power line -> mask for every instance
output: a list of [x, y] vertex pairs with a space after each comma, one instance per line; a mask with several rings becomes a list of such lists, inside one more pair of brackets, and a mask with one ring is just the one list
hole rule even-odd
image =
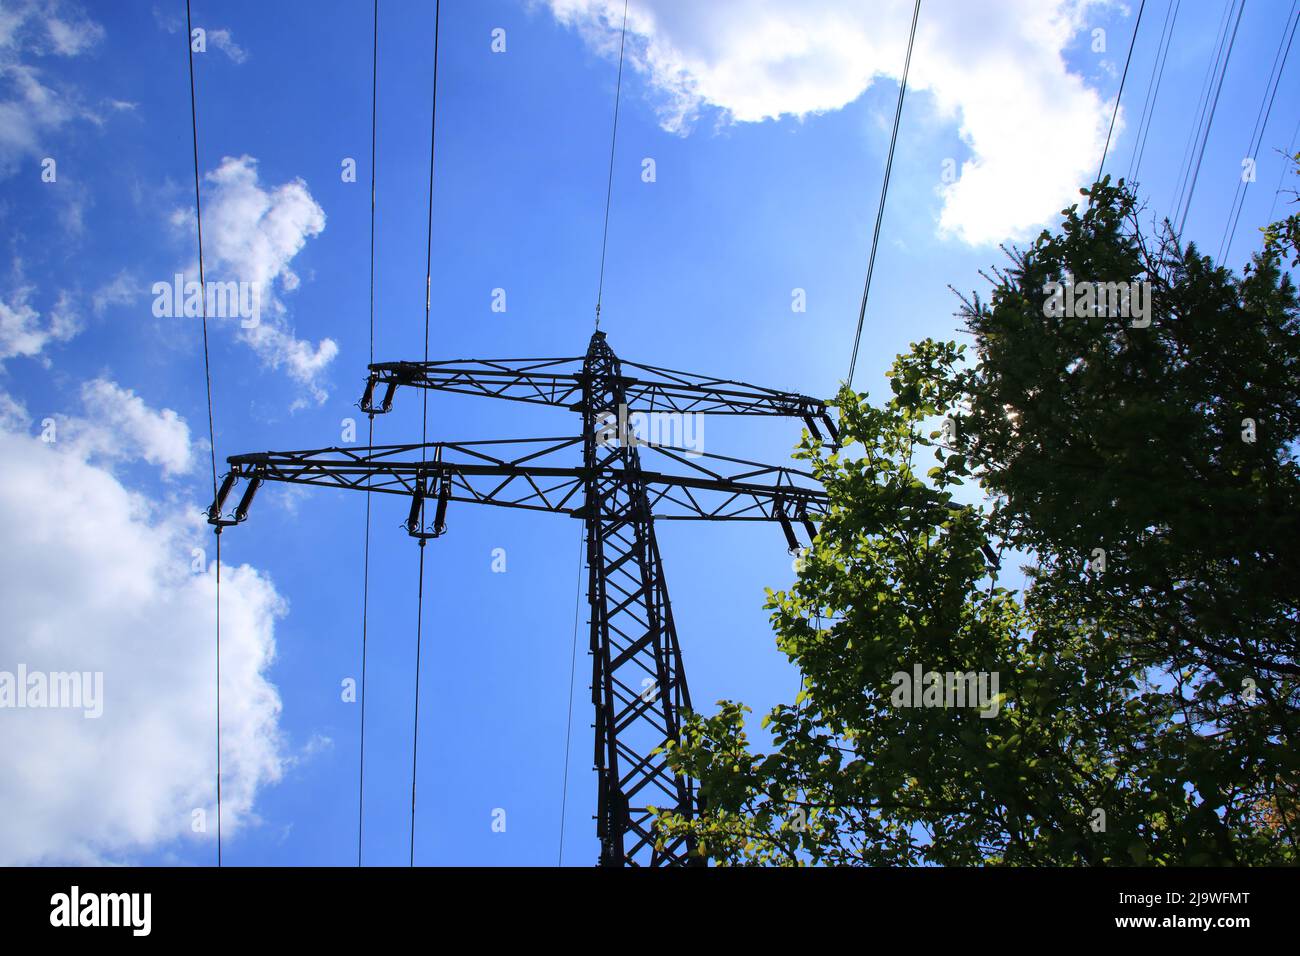
[[[362, 865], [364, 794], [364, 772], [368, 617], [368, 587], [371, 511], [371, 476], [367, 474], [363, 574], [363, 591], [360, 732], [358, 807], [358, 868]], [[369, 363], [374, 364], [375, 298], [375, 248], [376, 180], [378, 20], [378, 0], [374, 0], [373, 15], [371, 165], [369, 266], [370, 270], [369, 295]], [[374, 447], [374, 412], [368, 414], [368, 447]]]
[[627, 0], [625, 0], [620, 44], [613, 123], [612, 129], [606, 199], [603, 228], [597, 300], [595, 312], [595, 327], [599, 330], [601, 305], [603, 297], [603, 278], [605, 266], [608, 230], [612, 193], [612, 178], [613, 174], [619, 110], [621, 95], [621, 79], [627, 20]]
[[1154, 85], [1149, 81], [1147, 102], [1144, 106], [1143, 118], [1140, 122], [1139, 134], [1135, 141], [1136, 146], [1129, 172], [1128, 180], [1133, 180], [1137, 177], [1152, 123], [1169, 51], [1182, 0], [1172, 0], [1170, 7], [1167, 11], [1165, 25], [1157, 51], [1156, 61], [1153, 65], [1153, 75]]
[[[193, 33], [190, 0], [186, 0], [187, 28], [186, 38], [189, 73], [195, 200], [204, 364], [210, 444], [210, 454], [214, 503], [217, 496], [217, 480], [215, 454], [215, 436], [206, 307], [206, 289], [203, 250], [199, 163], [197, 139], [197, 115], [193, 50]], [[216, 609], [216, 765], [217, 827], [217, 866], [222, 866], [221, 738], [220, 617], [220, 600], [221, 526], [214, 526], [216, 541], [215, 601]]]
[[1134, 146], [1130, 156], [1130, 162], [1125, 180], [1132, 180], [1134, 167], [1138, 157], [1140, 145], [1149, 126], [1149, 120], [1153, 110], [1153, 100], [1158, 87], [1158, 77], [1162, 78], [1161, 64], [1166, 48], [1166, 41], [1170, 30], [1171, 20], [1176, 4], [1176, 0], [1167, 0], [1166, 14], [1162, 24], [1162, 29], [1153, 58], [1151, 71], [1136, 134], [1134, 138]]
[[901, 80], [880, 198], [873, 236], [866, 277], [847, 380], [847, 384], [851, 387], [855, 369], [878, 245], [902, 111], [920, 7], [920, 0], [915, 1], [904, 67]]
[[[1290, 31], [1285, 29], [1273, 64], [1248, 145], [1247, 158], [1254, 162], [1267, 127], [1273, 105], [1286, 65], [1297, 25], [1300, 24], [1300, 17], [1295, 16], [1298, 4], [1293, 3], [1292, 13], [1288, 17], [1288, 22], [1294, 18]], [[1239, 178], [1230, 213], [1217, 258], [1221, 263], [1230, 249], [1244, 204], [1250, 181], [1243, 176]]]
[[1145, 5], [1145, 0], [1142, 0], [1132, 34], [1120, 85], [1118, 90], [1110, 124], [1097, 175], [1095, 181], [1100, 181], [1109, 145], [1116, 121], [1121, 99], [1141, 20]]
[[575, 603], [568, 703], [568, 714], [566, 722], [565, 754], [560, 821], [559, 846], [557, 866], [562, 866], [565, 830], [565, 821], [567, 805], [567, 790], [571, 741], [573, 696], [575, 683], [576, 665], [576, 654], [580, 601], [582, 592], [582, 580], [583, 553], [585, 549], [585, 524], [580, 533], [580, 545], [577, 566], [577, 580]]
[[[429, 329], [431, 302], [431, 271], [434, 168], [436, 137], [437, 74], [438, 62], [440, 4], [439, 0], [435, 4], [433, 71], [427, 227], [426, 272], [426, 301], [424, 331], [424, 362], [428, 363], [429, 345]], [[413, 728], [410, 840], [410, 865], [414, 866], [416, 795], [421, 645], [422, 640], [424, 565], [426, 537], [422, 535], [418, 538], [419, 552], [417, 611], [417, 641], [415, 671], [415, 690]], [[427, 462], [427, 415], [428, 391], [422, 389], [422, 461]], [[422, 501], [420, 509], [420, 521], [423, 526], [424, 506]], [[425, 479], [422, 472], [418, 479], [422, 483]]]
[[420, 670], [424, 568], [425, 540], [422, 536], [418, 541], [419, 549], [419, 557], [417, 612], [417, 641], [415, 671], [414, 715], [413, 722], [414, 729], [412, 755], [412, 772], [409, 867], [414, 865], [416, 792], [416, 780], [418, 753], [419, 689], [420, 681]]
[[1188, 138], [1180, 168], [1179, 178], [1171, 201], [1172, 209], [1172, 217], [1176, 220], [1191, 167], [1191, 161], [1195, 145], [1202, 128], [1213, 77], [1221, 57], [1231, 13], [1235, 0], [1227, 0], [1216, 36], [1215, 47], [1206, 71], [1201, 90], [1198, 96], [1196, 112]]
[[1290, 167], [1291, 158], [1295, 155], [1295, 145], [1297, 138], [1300, 138], [1300, 122], [1298, 122], [1290, 141], [1282, 170], [1279, 175], [1278, 185], [1273, 196], [1267, 220], [1270, 225], [1273, 221], [1273, 215], [1275, 211], [1277, 199], [1281, 192], [1286, 174]]
[[1241, 0], [1231, 36], [1228, 45], [1210, 109], [1195, 168], [1188, 190], [1177, 233], [1181, 237], [1190, 208], [1211, 129], [1223, 83], [1226, 75], [1244, 7], [1245, 0]]

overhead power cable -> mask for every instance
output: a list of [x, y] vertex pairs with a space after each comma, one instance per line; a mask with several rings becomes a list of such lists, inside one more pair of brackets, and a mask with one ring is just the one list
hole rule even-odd
[[617, 80], [608, 169], [607, 192], [604, 214], [597, 299], [595, 310], [595, 327], [599, 330], [603, 290], [603, 279], [605, 268], [607, 241], [612, 195], [612, 184], [618, 124], [619, 108], [621, 97], [621, 81], [626, 33], [627, 17], [627, 0], [625, 0], [619, 54]]
[[851, 388], [855, 370], [879, 240], [902, 112], [920, 8], [920, 0], [915, 1], [903, 71], [901, 79], [881, 192], [872, 240], [866, 276], [846, 383]]
[[[432, 228], [435, 148], [440, 5], [440, 0], [435, 5], [432, 100], [428, 194], [426, 266], [426, 302], [424, 326], [424, 362], [428, 363], [431, 294]], [[410, 845], [409, 865], [414, 866], [419, 711], [420, 674], [423, 611], [425, 538], [422, 533], [419, 539], [417, 610], [417, 640], [415, 670], [415, 688], [413, 728]], [[427, 419], [428, 389], [422, 389], [422, 461], [427, 463]], [[422, 501], [419, 519], [423, 527], [424, 521], [424, 506]], [[425, 474], [420, 472], [419, 481], [425, 481]]]
[[1166, 16], [1165, 23], [1155, 59], [1153, 63], [1152, 77], [1149, 81], [1147, 98], [1135, 143], [1135, 148], [1127, 179], [1134, 182], [1140, 172], [1140, 167], [1152, 123], [1169, 51], [1182, 0], [1171, 0]]
[[1241, 0], [1224, 60], [1208, 115], [1194, 172], [1190, 181], [1187, 194], [1179, 224], [1177, 234], [1181, 237], [1194, 195], [1207, 143], [1212, 130], [1212, 126], [1223, 84], [1230, 61], [1246, 0]]
[[[1284, 73], [1297, 26], [1300, 22], [1300, 17], [1296, 16], [1300, 3], [1293, 3], [1292, 11], [1287, 20], [1292, 23], [1289, 30], [1284, 28], [1256, 118], [1245, 157], [1255, 163], [1258, 158], [1258, 151], [1268, 124], [1278, 87]], [[1251, 179], [1242, 174], [1239, 178], [1217, 258], [1221, 263], [1229, 251], [1235, 234]]]
[[1227, 0], [1216, 36], [1214, 51], [1208, 64], [1197, 101], [1196, 113], [1188, 137], [1176, 187], [1171, 202], [1171, 220], [1177, 220], [1188, 178], [1190, 174], [1196, 144], [1200, 135], [1209, 101], [1213, 78], [1219, 65], [1226, 40], [1228, 26], [1236, 0]]
[[1272, 223], [1278, 197], [1280, 196], [1287, 172], [1291, 169], [1292, 159], [1295, 155], [1296, 138], [1300, 138], [1300, 122], [1298, 122], [1289, 143], [1282, 169], [1279, 175], [1278, 185], [1273, 195], [1267, 220], [1268, 224]]
[[[203, 248], [195, 82], [193, 50], [193, 33], [190, 0], [186, 0], [187, 29], [186, 38], [189, 74], [194, 181], [202, 330], [213, 500], [217, 499], [217, 480], [211, 372], [206, 313], [206, 289]], [[216, 721], [216, 792], [217, 814], [217, 866], [222, 866], [221, 726], [221, 638], [220, 613], [221, 526], [214, 526], [216, 540], [215, 591]]]
[[[368, 620], [368, 588], [371, 514], [371, 475], [367, 474], [366, 485], [365, 535], [363, 553], [363, 599], [361, 665], [358, 812], [358, 867], [362, 866], [364, 803], [364, 774]], [[374, 0], [373, 10], [372, 84], [370, 227], [369, 260], [370, 273], [369, 292], [369, 364], [375, 361], [374, 337], [375, 331], [375, 248], [376, 194], [377, 89], [378, 59], [378, 0]], [[374, 447], [374, 412], [368, 412], [368, 447]]]
[[1142, 0], [1135, 23], [1124, 67], [1122, 74], [1102, 155], [1095, 181], [1100, 181], [1106, 157], [1116, 121], [1129, 67], [1139, 30], [1142, 16], [1145, 6], [1145, 0]]

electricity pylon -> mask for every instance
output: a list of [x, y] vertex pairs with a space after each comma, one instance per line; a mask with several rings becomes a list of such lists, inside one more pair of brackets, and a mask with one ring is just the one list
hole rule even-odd
[[[655, 520], [770, 521], [780, 523], [791, 551], [798, 550], [795, 522], [815, 536], [814, 518], [825, 514], [826, 496], [809, 474], [797, 470], [642, 442], [627, 425], [630, 416], [708, 414], [794, 416], [821, 440], [820, 422], [834, 441], [838, 434], [823, 402], [801, 395], [621, 361], [597, 330], [584, 358], [373, 363], [360, 405], [369, 416], [389, 412], [398, 385], [558, 406], [582, 414], [582, 434], [578, 437], [408, 444], [235, 455], [207, 516], [219, 529], [245, 520], [258, 487], [268, 480], [411, 496], [406, 531], [421, 542], [443, 535], [449, 502], [465, 502], [562, 513], [585, 521], [598, 799], [597, 828], [603, 865], [679, 865], [706, 862], [687, 839], [667, 839], [655, 827], [653, 807], [690, 817], [698, 811], [694, 782], [668, 768], [664, 746], [679, 739], [683, 711], [690, 709], [690, 699], [654, 527]], [[644, 467], [642, 450], [674, 462], [680, 474]], [[232, 515], [223, 514], [227, 500], [240, 478], [248, 483]], [[583, 453], [580, 467], [568, 458], [578, 445]], [[432, 523], [425, 520], [429, 501], [435, 509]]]

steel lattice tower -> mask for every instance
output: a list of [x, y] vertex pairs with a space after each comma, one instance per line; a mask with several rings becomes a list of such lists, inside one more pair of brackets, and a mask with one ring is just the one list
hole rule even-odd
[[[685, 839], [667, 840], [655, 825], [654, 808], [691, 816], [698, 812], [694, 781], [671, 773], [664, 745], [679, 738], [683, 711], [690, 710], [690, 698], [654, 527], [657, 520], [738, 520], [779, 522], [791, 550], [798, 548], [794, 520], [814, 536], [813, 518], [825, 513], [826, 497], [809, 474], [788, 468], [642, 443], [624, 425], [632, 414], [774, 415], [799, 417], [819, 440], [821, 423], [834, 441], [836, 430], [823, 402], [798, 394], [621, 361], [597, 330], [583, 358], [380, 363], [372, 365], [360, 408], [369, 415], [388, 413], [399, 385], [558, 406], [582, 415], [582, 435], [570, 438], [445, 442], [235, 455], [207, 516], [218, 529], [244, 521], [259, 485], [268, 480], [411, 496], [407, 533], [422, 540], [442, 536], [450, 501], [559, 512], [585, 521], [595, 737], [594, 762], [598, 778], [597, 828], [603, 865], [680, 865], [706, 862]], [[641, 450], [676, 463], [685, 474], [671, 474], [643, 465]], [[241, 477], [249, 483], [232, 515], [223, 513], [232, 489]], [[555, 462], [580, 445], [581, 467]], [[426, 521], [426, 502], [434, 500], [434, 521]]]

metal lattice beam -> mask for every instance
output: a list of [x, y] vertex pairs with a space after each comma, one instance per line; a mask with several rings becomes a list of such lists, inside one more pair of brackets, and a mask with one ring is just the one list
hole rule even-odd
[[[584, 358], [523, 359], [377, 363], [370, 366], [370, 375], [361, 403], [362, 411], [377, 414], [389, 411], [396, 387], [407, 386], [562, 407], [582, 412], [587, 364]], [[789, 416], [803, 418], [817, 434], [817, 421], [826, 426], [833, 436], [834, 426], [823, 401], [798, 394], [620, 360], [618, 388], [621, 402], [629, 411], [653, 414], [711, 414]], [[373, 400], [380, 385], [384, 388], [379, 405]]]
[[[444, 479], [450, 484], [450, 501], [557, 512], [583, 518], [587, 480], [595, 473], [630, 476], [628, 463], [617, 448], [601, 448], [592, 467], [564, 465], [584, 442], [583, 437], [433, 443], [255, 453], [229, 457], [230, 475], [237, 479], [281, 482], [406, 495], [425, 493]], [[778, 521], [781, 504], [819, 518], [825, 511], [825, 495], [807, 472], [715, 455], [692, 456], [678, 449], [640, 446], [655, 456], [684, 466], [686, 474], [670, 474], [636, 465], [635, 472], [645, 489], [654, 520], [717, 520]]]

